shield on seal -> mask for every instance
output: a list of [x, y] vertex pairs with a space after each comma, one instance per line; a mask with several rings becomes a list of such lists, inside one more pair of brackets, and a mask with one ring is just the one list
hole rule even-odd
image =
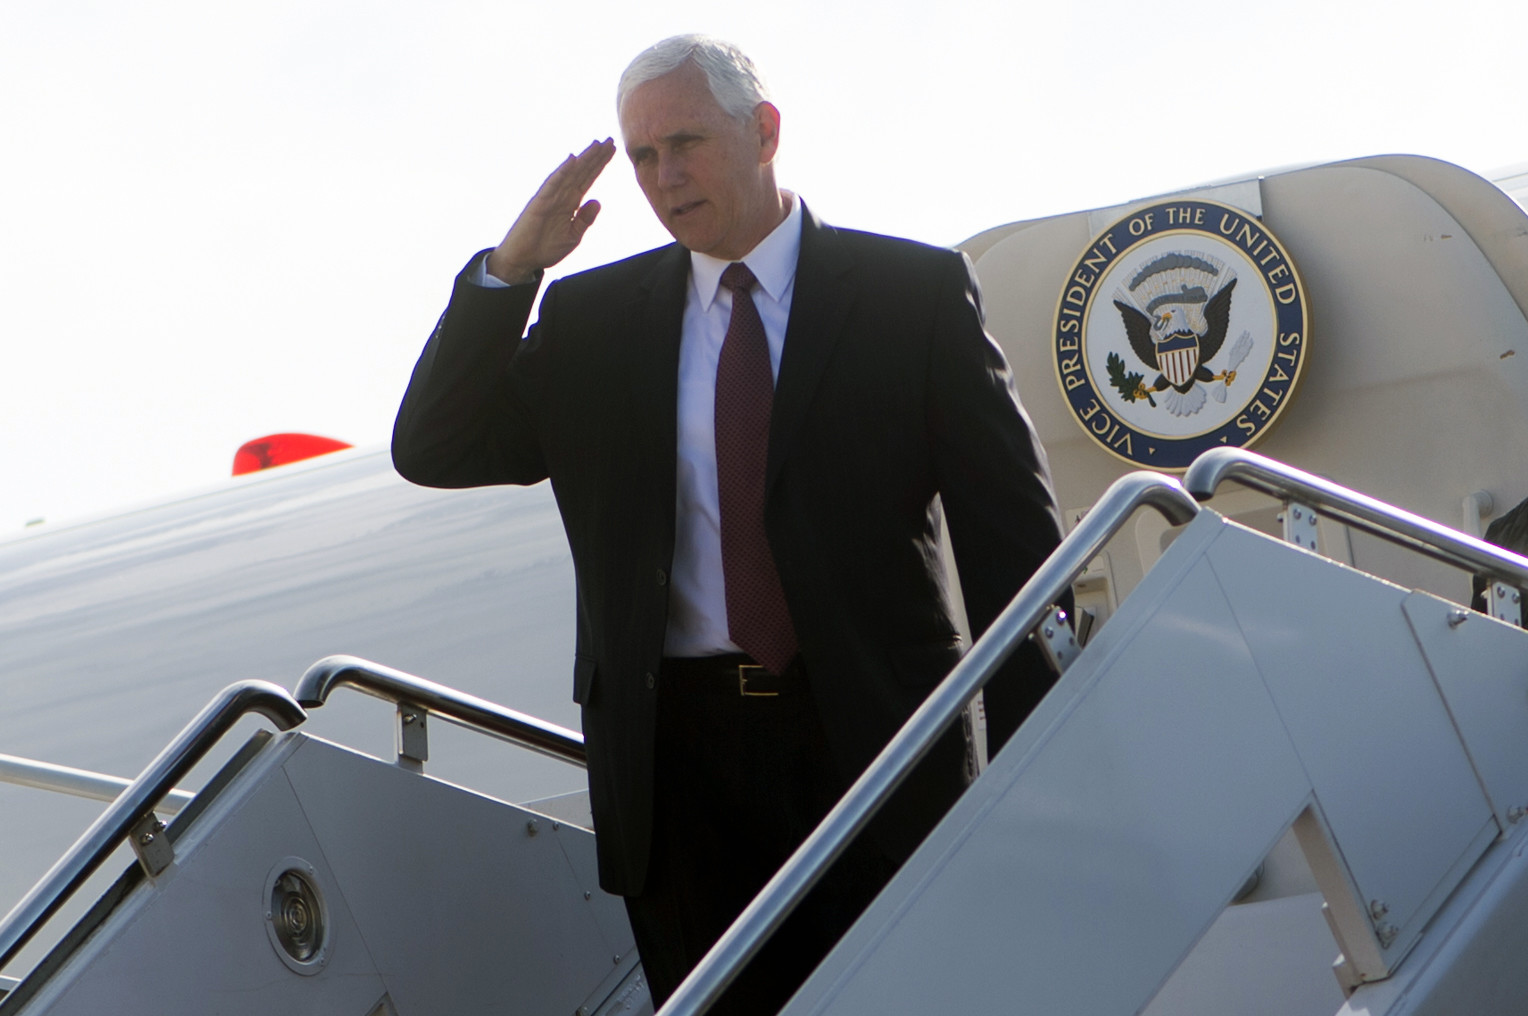
[[1200, 349], [1198, 336], [1192, 332], [1179, 331], [1156, 343], [1158, 367], [1172, 385], [1179, 388], [1185, 385], [1192, 379], [1199, 364]]

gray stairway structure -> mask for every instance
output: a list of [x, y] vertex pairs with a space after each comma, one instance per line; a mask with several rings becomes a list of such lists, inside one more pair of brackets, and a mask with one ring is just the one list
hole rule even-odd
[[[87, 939], [61, 951], [0, 1006], [5, 1014], [193, 1013], [198, 1012], [403, 1016], [418, 1013], [595, 1013], [651, 1011], [621, 901], [599, 892], [592, 832], [533, 810], [513, 806], [293, 731], [270, 740], [215, 797], [174, 842], [175, 860], [157, 876], [139, 878]], [[296, 924], [310, 935], [306, 955], [285, 949], [278, 934], [277, 881], [288, 871], [298, 872], [313, 888]]]
[[[1403, 589], [1242, 527], [1205, 509], [1190, 523], [999, 756], [792, 1002], [786, 1014], [958, 1011], [1129, 1015], [1144, 1011], [1286, 830], [1293, 827], [1319, 885], [1330, 929], [1308, 919], [1348, 990], [1353, 1012], [1468, 1011], [1470, 993], [1438, 995], [1440, 1009], [1411, 1009], [1444, 973], [1438, 950], [1451, 947], [1476, 964], [1475, 993], [1528, 989], [1528, 925], [1498, 918], [1490, 936], [1467, 937], [1457, 926], [1527, 892], [1522, 816], [1528, 801], [1528, 632], [1429, 595]], [[1265, 997], [1257, 1011], [1297, 1012]], [[1325, 964], [1305, 971], [1311, 980], [1333, 976]]]

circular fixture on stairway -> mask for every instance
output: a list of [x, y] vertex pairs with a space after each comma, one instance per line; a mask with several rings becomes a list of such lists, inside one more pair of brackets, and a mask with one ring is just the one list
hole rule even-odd
[[317, 974], [328, 960], [330, 928], [326, 909], [314, 866], [299, 857], [287, 857], [273, 867], [267, 877], [264, 898], [266, 931], [276, 954], [288, 968], [302, 975]]

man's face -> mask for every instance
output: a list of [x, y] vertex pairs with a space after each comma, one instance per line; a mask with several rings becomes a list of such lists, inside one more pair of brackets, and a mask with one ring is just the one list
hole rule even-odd
[[638, 87], [627, 98], [619, 114], [623, 138], [639, 184], [658, 218], [679, 243], [691, 250], [728, 260], [740, 260], [779, 223], [781, 216], [780, 196], [774, 181], [772, 162], [778, 143], [778, 114], [772, 105], [762, 102], [745, 121], [728, 116], [713, 98], [702, 70], [691, 63]]

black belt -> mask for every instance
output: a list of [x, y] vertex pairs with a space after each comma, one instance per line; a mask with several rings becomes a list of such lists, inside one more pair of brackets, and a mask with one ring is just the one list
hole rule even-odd
[[798, 654], [779, 676], [774, 674], [745, 654], [727, 654], [701, 657], [667, 657], [662, 660], [661, 674], [663, 679], [684, 690], [752, 697], [775, 697], [788, 694], [799, 694], [807, 690], [807, 680]]

